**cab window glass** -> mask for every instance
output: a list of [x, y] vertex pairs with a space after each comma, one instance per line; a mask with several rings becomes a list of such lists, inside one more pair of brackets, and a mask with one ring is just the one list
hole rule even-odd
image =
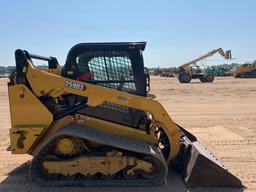
[[119, 90], [130, 92], [136, 92], [135, 87], [135, 83], [133, 74], [132, 65], [130, 57], [128, 53], [123, 51], [116, 51], [98, 52], [87, 52], [80, 54], [76, 59], [76, 61], [79, 71], [80, 76], [89, 77], [82, 80], [84, 81]]

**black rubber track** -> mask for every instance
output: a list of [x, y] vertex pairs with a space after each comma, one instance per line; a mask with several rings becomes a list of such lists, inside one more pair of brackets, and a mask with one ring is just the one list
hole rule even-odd
[[[159, 148], [155, 146], [145, 142], [139, 141], [118, 136], [116, 136], [100, 132], [94, 129], [84, 127], [79, 125], [72, 124], [65, 127], [58, 132], [46, 141], [42, 146], [39, 152], [33, 159], [30, 168], [30, 173], [32, 180], [41, 186], [48, 187], [80, 186], [92, 187], [97, 186], [115, 186], [119, 187], [130, 186], [140, 186], [159, 185], [165, 183], [168, 172], [168, 167], [166, 162]], [[81, 138], [87, 140], [92, 141], [120, 149], [146, 155], [147, 156], [151, 156], [154, 160], [160, 167], [160, 173], [156, 175], [156, 177], [146, 179], [144, 178], [139, 178], [135, 180], [128, 180], [121, 178], [117, 178], [113, 180], [104, 180], [100, 179], [96, 180], [61, 180], [45, 179], [40, 172], [40, 168], [42, 161], [54, 144], [55, 139], [60, 136], [67, 136], [67, 135]]]

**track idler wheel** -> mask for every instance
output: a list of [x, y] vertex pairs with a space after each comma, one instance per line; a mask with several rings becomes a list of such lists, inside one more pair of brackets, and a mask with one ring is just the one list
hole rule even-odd
[[57, 155], [72, 156], [80, 153], [84, 150], [83, 148], [84, 144], [82, 140], [76, 137], [64, 136], [66, 137], [61, 137], [57, 139], [56, 144], [56, 148], [55, 152]]
[[142, 172], [142, 175], [144, 178], [151, 179], [155, 177], [157, 176], [155, 175], [159, 175], [161, 169], [160, 168], [161, 166], [157, 163], [160, 163], [153, 160], [155, 159], [152, 159], [152, 158], [148, 156], [147, 158], [146, 156], [143, 160], [148, 162], [152, 164], [152, 170], [149, 172]]

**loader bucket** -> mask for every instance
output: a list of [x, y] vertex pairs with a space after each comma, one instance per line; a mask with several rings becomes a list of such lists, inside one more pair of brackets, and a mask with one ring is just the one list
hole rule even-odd
[[182, 143], [181, 143], [183, 150], [181, 154], [179, 155], [178, 160], [179, 164], [176, 160], [175, 166], [179, 168], [178, 169], [182, 176], [185, 182], [188, 187], [243, 187], [242, 183], [238, 178], [228, 171], [220, 161], [216, 159], [213, 154], [212, 154], [198, 141], [196, 137], [183, 128], [177, 125], [180, 129], [182, 136]]

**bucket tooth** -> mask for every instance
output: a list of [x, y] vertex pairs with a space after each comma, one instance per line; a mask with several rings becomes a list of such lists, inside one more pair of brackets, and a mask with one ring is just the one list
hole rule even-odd
[[198, 141], [196, 137], [183, 128], [178, 126], [181, 130], [182, 138], [183, 151], [180, 155], [178, 160], [180, 165], [179, 170], [185, 182], [188, 187], [228, 187], [243, 187], [242, 183], [238, 178], [228, 171], [228, 169], [224, 167], [224, 165]]

